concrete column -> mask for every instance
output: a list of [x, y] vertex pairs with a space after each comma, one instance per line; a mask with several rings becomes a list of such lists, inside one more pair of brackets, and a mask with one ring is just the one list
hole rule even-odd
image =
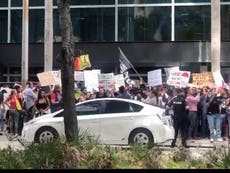
[[211, 66], [212, 72], [220, 72], [220, 58], [221, 52], [220, 54], [221, 44], [221, 30], [220, 13], [220, 0], [211, 0]]
[[21, 82], [23, 87], [25, 87], [28, 80], [28, 62], [29, 48], [28, 50], [29, 44], [29, 0], [23, 0], [23, 9], [22, 26], [22, 52], [21, 69]]
[[46, 0], [45, 3], [45, 29], [44, 34], [45, 32], [44, 39], [44, 71], [52, 71], [53, 65], [53, 0]]

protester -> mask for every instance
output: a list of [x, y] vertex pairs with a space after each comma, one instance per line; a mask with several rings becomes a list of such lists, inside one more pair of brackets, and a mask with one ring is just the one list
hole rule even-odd
[[26, 88], [23, 92], [23, 96], [24, 100], [25, 108], [27, 112], [26, 122], [32, 119], [33, 118], [34, 110], [33, 111], [35, 100], [37, 99], [37, 95], [36, 94], [33, 90], [34, 86], [32, 82], [27, 82], [26, 87]]
[[187, 95], [186, 100], [187, 108], [189, 112], [188, 113], [188, 118], [189, 122], [187, 138], [190, 140], [190, 139], [195, 138], [194, 134], [193, 133], [195, 129], [196, 124], [194, 123], [196, 123], [197, 113], [197, 106], [200, 99], [200, 93], [197, 94], [195, 88], [190, 88]]
[[7, 92], [5, 90], [1, 90], [0, 93], [0, 135], [2, 135], [2, 132], [4, 131], [5, 125], [5, 121], [4, 123], [5, 118], [4, 115], [6, 108], [5, 109], [4, 98], [4, 94]]
[[118, 98], [131, 99], [131, 95], [127, 93], [124, 86], [123, 85], [119, 87], [119, 95], [116, 97]]
[[52, 91], [50, 95], [51, 105], [51, 113], [52, 113], [61, 109], [62, 108], [62, 104], [61, 100], [62, 102], [62, 97], [61, 86], [59, 85], [55, 85], [54, 88], [53, 93]]
[[50, 109], [50, 102], [45, 92], [45, 91], [40, 89], [38, 93], [38, 96], [37, 100], [36, 100], [34, 105], [35, 111], [36, 116], [39, 116], [50, 113], [51, 112]]

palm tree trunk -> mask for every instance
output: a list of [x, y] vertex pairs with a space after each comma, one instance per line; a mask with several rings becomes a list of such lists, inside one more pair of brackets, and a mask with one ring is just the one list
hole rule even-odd
[[63, 98], [64, 117], [65, 133], [67, 141], [71, 141], [75, 140], [78, 135], [78, 126], [76, 113], [75, 109], [74, 92], [74, 50], [73, 31], [71, 19], [70, 14], [70, 0], [57, 0], [57, 2], [59, 13], [59, 18], [60, 26], [62, 34], [62, 40], [61, 69], [62, 90]]

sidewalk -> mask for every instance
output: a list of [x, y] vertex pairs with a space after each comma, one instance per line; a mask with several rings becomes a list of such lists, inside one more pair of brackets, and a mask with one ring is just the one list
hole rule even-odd
[[4, 135], [0, 135], [0, 149], [3, 150], [1, 149], [5, 149], [9, 147], [10, 147], [15, 150], [21, 150], [25, 148], [21, 145], [21, 144], [17, 139], [17, 138], [11, 141], [9, 141], [5, 133], [2, 134]]

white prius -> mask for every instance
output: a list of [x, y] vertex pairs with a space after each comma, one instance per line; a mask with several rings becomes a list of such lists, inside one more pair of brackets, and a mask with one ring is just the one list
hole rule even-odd
[[[79, 132], [81, 134], [92, 136], [98, 139], [104, 144], [123, 145], [127, 145], [137, 143], [150, 146], [154, 144], [165, 142], [174, 138], [174, 129], [172, 125], [172, 121], [171, 116], [166, 116], [164, 109], [140, 102], [135, 100], [116, 98], [102, 98], [100, 99], [95, 99], [86, 101], [76, 104], [76, 113], [78, 122]], [[33, 119], [26, 123], [24, 125], [21, 138], [23, 143], [28, 143], [33, 142], [40, 143], [60, 137], [65, 137], [64, 126], [63, 110], [61, 110], [56, 112]]]

